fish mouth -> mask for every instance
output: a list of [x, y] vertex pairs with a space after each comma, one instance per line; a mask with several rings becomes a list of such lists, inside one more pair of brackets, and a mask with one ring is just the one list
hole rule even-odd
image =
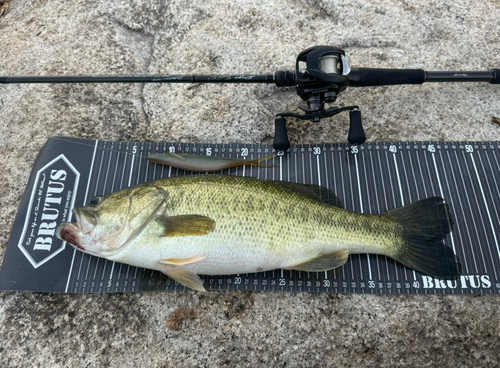
[[95, 215], [91, 210], [84, 208], [74, 208], [72, 212], [75, 216], [76, 220], [76, 223], [63, 223], [57, 228], [56, 233], [58, 238], [62, 240], [83, 251], [87, 251], [82, 245], [82, 236], [90, 233], [94, 229], [97, 224], [97, 219]]
[[63, 223], [57, 227], [56, 233], [57, 237], [62, 240], [83, 251], [86, 251], [81, 244], [81, 236], [82, 232], [79, 225], [74, 223]]
[[97, 225], [97, 218], [91, 208], [85, 207], [80, 208], [74, 208], [72, 212], [75, 216], [76, 220], [82, 234], [88, 235]]

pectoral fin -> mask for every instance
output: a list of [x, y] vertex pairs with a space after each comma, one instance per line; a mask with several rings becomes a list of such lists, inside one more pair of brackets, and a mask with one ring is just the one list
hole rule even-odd
[[183, 259], [175, 259], [177, 258], [166, 259], [160, 260], [159, 264], [160, 263], [167, 265], [169, 265], [182, 266], [187, 264], [196, 262], [205, 258], [207, 257], [202, 257], [196, 256], [198, 257], [194, 257]]
[[206, 291], [203, 285], [202, 281], [196, 273], [187, 271], [180, 268], [170, 268], [161, 272], [165, 274], [174, 280], [185, 286], [194, 290], [205, 292]]
[[349, 253], [347, 250], [340, 250], [321, 255], [310, 260], [296, 265], [286, 269], [294, 270], [310, 272], [319, 272], [328, 270], [336, 268], [346, 263]]
[[159, 221], [163, 226], [163, 230], [161, 236], [173, 237], [180, 236], [196, 236], [209, 234], [215, 229], [216, 223], [214, 220], [209, 217], [200, 215], [182, 215], [178, 216], [160, 216], [157, 221]]

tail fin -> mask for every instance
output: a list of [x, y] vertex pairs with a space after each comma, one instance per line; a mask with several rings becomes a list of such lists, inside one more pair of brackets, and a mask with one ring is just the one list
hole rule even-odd
[[453, 250], [442, 243], [445, 236], [450, 233], [453, 225], [447, 205], [441, 197], [431, 197], [400, 208], [389, 211], [384, 214], [401, 226], [403, 230], [403, 244], [391, 257], [397, 260], [403, 264], [424, 274], [441, 279], [453, 279], [459, 277], [461, 270], [461, 266]]

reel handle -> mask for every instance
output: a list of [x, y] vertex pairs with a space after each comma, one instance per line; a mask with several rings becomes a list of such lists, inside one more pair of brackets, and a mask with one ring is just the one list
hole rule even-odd
[[348, 135], [348, 142], [351, 144], [361, 144], [365, 142], [366, 138], [362, 124], [361, 114], [361, 110], [350, 110], [350, 127]]
[[286, 123], [286, 119], [280, 116], [275, 119], [275, 134], [274, 139], [273, 146], [277, 151], [281, 150], [286, 151], [290, 148], [290, 144], [289, 139], [287, 133]]

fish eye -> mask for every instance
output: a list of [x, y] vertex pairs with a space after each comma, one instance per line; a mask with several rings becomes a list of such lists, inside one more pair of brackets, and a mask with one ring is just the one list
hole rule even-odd
[[102, 202], [102, 201], [104, 197], [100, 195], [97, 196], [96, 196], [90, 201], [90, 205], [93, 206], [95, 206]]

